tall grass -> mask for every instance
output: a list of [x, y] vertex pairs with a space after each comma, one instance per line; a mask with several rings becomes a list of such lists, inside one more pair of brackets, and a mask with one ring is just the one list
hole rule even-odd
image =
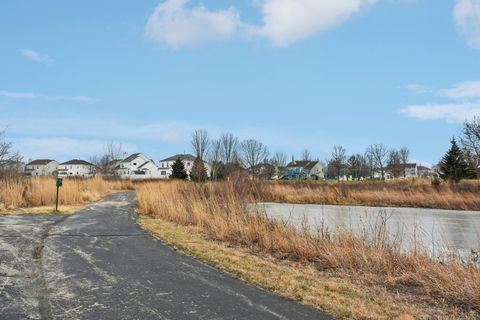
[[[0, 208], [9, 209], [51, 205], [55, 204], [56, 192], [55, 178], [51, 177], [34, 177], [30, 178], [19, 177], [15, 178], [5, 179], [0, 180]], [[98, 200], [102, 197], [112, 192], [122, 190], [133, 189], [132, 183], [128, 181], [108, 181], [97, 177], [92, 179], [64, 179], [63, 185], [60, 190], [59, 202], [63, 205], [76, 205]]]
[[384, 226], [375, 229], [378, 235], [371, 237], [360, 237], [346, 230], [334, 234], [322, 229], [303, 231], [283, 222], [270, 220], [260, 213], [245, 214], [245, 203], [255, 201], [257, 196], [263, 192], [255, 184], [228, 182], [199, 185], [191, 183], [180, 182], [158, 183], [137, 185], [137, 200], [139, 209], [142, 213], [161, 218], [181, 225], [192, 226], [214, 239], [243, 246], [254, 252], [270, 255], [278, 259], [284, 259], [313, 265], [319, 270], [337, 272], [354, 277], [365, 284], [375, 284], [417, 294], [439, 302], [451, 304], [480, 313], [480, 270], [478, 265], [473, 263], [465, 264], [454, 260], [434, 261], [425, 253], [406, 254], [401, 252], [395, 244], [388, 242], [387, 237], [381, 236], [385, 233]]
[[258, 196], [263, 201], [305, 204], [357, 205], [380, 206], [411, 207], [446, 209], [469, 210], [480, 210], [480, 181], [466, 181], [459, 184], [442, 183], [437, 185], [428, 180], [419, 179], [417, 180], [402, 180], [378, 182], [335, 183], [315, 182], [266, 182], [259, 185]]

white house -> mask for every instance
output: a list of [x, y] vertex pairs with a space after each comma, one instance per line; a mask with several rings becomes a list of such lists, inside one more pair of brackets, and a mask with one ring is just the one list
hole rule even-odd
[[[163, 179], [168, 179], [172, 173], [172, 165], [177, 159], [181, 159], [184, 164], [185, 170], [188, 175], [190, 175], [196, 157], [190, 154], [178, 154], [171, 157], [164, 159], [159, 162], [159, 177]], [[208, 163], [204, 162], [205, 167], [209, 178], [211, 174], [211, 167]]]
[[58, 167], [58, 177], [80, 177], [87, 178], [92, 177], [96, 175], [96, 166], [86, 161], [77, 159], [75, 159], [62, 163]]
[[39, 159], [31, 161], [30, 161], [26, 164], [25, 169], [25, 174], [29, 176], [49, 176], [54, 175], [56, 174], [59, 163], [57, 161], [48, 159]]
[[142, 153], [136, 153], [127, 157], [121, 161], [119, 163], [115, 168], [115, 175], [120, 177], [123, 179], [152, 179], [159, 178], [159, 170], [154, 161], [150, 159]]

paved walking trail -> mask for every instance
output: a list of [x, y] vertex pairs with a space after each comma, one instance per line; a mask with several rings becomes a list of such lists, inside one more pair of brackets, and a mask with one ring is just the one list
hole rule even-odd
[[329, 319], [324, 315], [315, 310], [284, 299], [237, 280], [215, 269], [177, 252], [152, 237], [137, 225], [133, 201], [135, 194], [129, 192], [112, 195], [70, 216], [0, 216], [0, 319], [223, 319]]

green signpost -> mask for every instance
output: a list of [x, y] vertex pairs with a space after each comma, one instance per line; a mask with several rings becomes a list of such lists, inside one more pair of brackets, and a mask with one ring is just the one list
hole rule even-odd
[[61, 178], [57, 177], [56, 182], [56, 202], [55, 211], [59, 212], [58, 211], [58, 207], [59, 195], [59, 188], [62, 187], [63, 183], [63, 178]]

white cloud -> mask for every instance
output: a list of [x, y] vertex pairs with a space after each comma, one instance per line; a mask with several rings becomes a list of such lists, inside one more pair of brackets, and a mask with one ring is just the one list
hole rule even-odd
[[184, 46], [193, 46], [208, 42], [229, 38], [236, 35], [241, 24], [239, 15], [234, 6], [224, 10], [211, 11], [200, 5], [192, 8], [187, 8], [186, 5], [190, 0], [168, 0], [158, 5], [148, 20], [145, 30], [145, 36], [149, 39], [176, 48]]
[[416, 105], [408, 106], [400, 111], [408, 117], [415, 118], [421, 120], [445, 120], [451, 123], [455, 123], [462, 122], [473, 117], [475, 115], [480, 114], [480, 102], [476, 102], [472, 103], [457, 103], [435, 104]]
[[53, 95], [47, 95], [28, 92], [15, 92], [4, 90], [0, 90], [0, 97], [4, 97], [14, 99], [37, 99], [51, 101], [72, 101], [86, 103], [92, 103], [96, 101], [92, 98], [87, 96], [75, 96]]
[[190, 0], [166, 0], [157, 6], [147, 22], [145, 29], [146, 38], [174, 48], [185, 46], [193, 46], [208, 42], [231, 38], [236, 36], [257, 37], [264, 37], [269, 39], [276, 45], [284, 46], [310, 37], [344, 22], [366, 7], [375, 3], [379, 0], [263, 0], [251, 0], [260, 9], [263, 23], [259, 25], [253, 25], [242, 22], [238, 12], [233, 6], [222, 10], [210, 10], [201, 5], [193, 7], [186, 7]]
[[467, 81], [458, 83], [452, 87], [447, 89], [442, 90], [438, 93], [441, 95], [447, 97], [451, 99], [459, 99], [476, 98], [480, 97], [480, 81]]
[[453, 13], [456, 26], [459, 32], [464, 36], [470, 46], [477, 48], [480, 48], [480, 0], [457, 0], [454, 9], [454, 13]]
[[376, 0], [324, 0], [320, 1], [316, 0], [262, 0], [259, 5], [261, 9], [263, 20], [263, 25], [258, 27], [250, 27], [250, 33], [254, 35], [263, 36], [269, 38], [274, 44], [283, 46], [304, 39], [331, 28], [349, 19], [353, 14], [357, 13], [363, 8], [376, 2]]
[[33, 50], [29, 49], [21, 49], [20, 52], [21, 55], [27, 59], [33, 61], [47, 64], [53, 62], [53, 59], [47, 55], [41, 54]]

